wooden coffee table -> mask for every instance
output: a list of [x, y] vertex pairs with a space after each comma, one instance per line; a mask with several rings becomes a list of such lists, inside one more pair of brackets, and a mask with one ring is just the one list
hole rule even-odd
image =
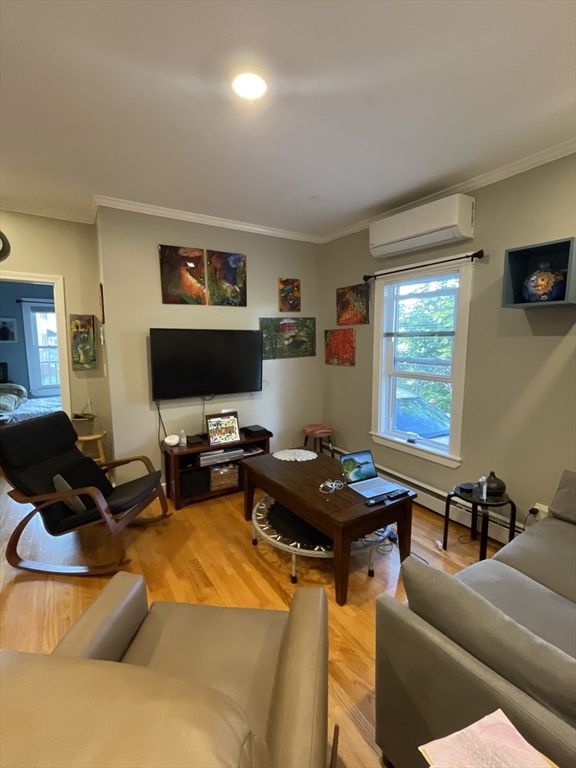
[[324, 533], [333, 540], [336, 602], [340, 605], [346, 604], [348, 584], [351, 542], [391, 523], [396, 523], [401, 561], [410, 555], [412, 512], [412, 501], [417, 495], [411, 491], [408, 496], [396, 501], [385, 501], [368, 508], [365, 504], [366, 500], [356, 492], [347, 487], [330, 494], [321, 493], [318, 486], [327, 479], [338, 480], [342, 477], [341, 462], [321, 454], [315, 460], [304, 462], [287, 462], [276, 459], [270, 454], [265, 454], [242, 460], [244, 479], [244, 516], [247, 521], [251, 520], [254, 501], [254, 492], [257, 487], [264, 491]]

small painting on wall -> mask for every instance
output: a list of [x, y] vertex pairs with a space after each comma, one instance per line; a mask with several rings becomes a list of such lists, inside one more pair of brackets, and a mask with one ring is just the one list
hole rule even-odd
[[18, 343], [18, 338], [17, 323], [15, 318], [0, 318], [0, 343]]
[[167, 304], [181, 304], [202, 305], [206, 304], [204, 253], [203, 249], [163, 245], [159, 245], [162, 297], [162, 303]]
[[368, 283], [362, 283], [357, 285], [340, 288], [337, 289], [337, 325], [348, 325], [369, 324], [369, 315], [370, 287]]
[[316, 318], [298, 318], [260, 318], [260, 329], [263, 333], [263, 360], [316, 356]]
[[297, 312], [301, 311], [301, 283], [300, 279], [280, 278], [278, 280], [279, 306], [279, 311], [284, 312]]
[[247, 306], [246, 280], [246, 256], [241, 254], [207, 250], [208, 290], [209, 304], [223, 306]]
[[325, 363], [329, 365], [346, 366], [355, 366], [355, 353], [356, 349], [355, 340], [355, 329], [338, 329], [325, 331]]
[[70, 315], [70, 325], [72, 352], [72, 366], [73, 370], [80, 370], [93, 369], [97, 368], [97, 356], [95, 334], [95, 319], [93, 315]]

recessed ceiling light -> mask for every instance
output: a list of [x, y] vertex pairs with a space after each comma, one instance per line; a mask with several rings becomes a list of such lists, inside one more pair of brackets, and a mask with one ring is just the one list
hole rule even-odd
[[267, 79], [267, 73], [259, 67], [254, 67], [250, 66], [235, 70], [231, 76], [231, 87], [238, 96], [244, 99], [251, 100], [255, 100], [261, 98], [266, 92], [268, 88]]

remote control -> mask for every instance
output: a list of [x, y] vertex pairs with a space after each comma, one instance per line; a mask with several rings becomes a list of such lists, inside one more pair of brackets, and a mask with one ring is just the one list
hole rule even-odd
[[365, 504], [367, 506], [373, 506], [377, 504], [388, 500], [389, 497], [388, 494], [385, 494], [374, 497], [366, 501]]
[[403, 497], [408, 495], [409, 491], [404, 489], [400, 489], [398, 490], [389, 492], [386, 497], [390, 500], [395, 500]]

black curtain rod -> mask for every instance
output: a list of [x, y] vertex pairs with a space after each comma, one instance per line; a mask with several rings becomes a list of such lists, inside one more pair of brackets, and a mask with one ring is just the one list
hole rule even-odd
[[38, 299], [16, 299], [15, 302], [18, 303], [35, 303], [39, 304], [44, 303], [54, 303], [53, 299], [45, 298], [42, 298]]
[[376, 280], [380, 277], [384, 277], [401, 272], [405, 272], [430, 266], [440, 265], [461, 260], [468, 257], [473, 263], [475, 259], [480, 259], [484, 258], [484, 252], [482, 249], [471, 254], [464, 255], [425, 264], [426, 265], [418, 264], [407, 267], [402, 267], [395, 270], [387, 271], [383, 274], [363, 275], [363, 281], [367, 283], [372, 279]]

